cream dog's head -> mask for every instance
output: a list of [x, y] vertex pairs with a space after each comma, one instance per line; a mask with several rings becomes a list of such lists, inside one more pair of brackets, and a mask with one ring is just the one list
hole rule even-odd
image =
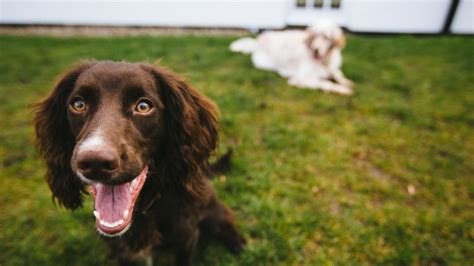
[[311, 52], [315, 60], [322, 61], [329, 55], [333, 49], [342, 49], [345, 44], [345, 39], [344, 34], [342, 29], [334, 23], [330, 21], [324, 20], [320, 20], [307, 27], [306, 32], [307, 36], [305, 40], [306, 45]]

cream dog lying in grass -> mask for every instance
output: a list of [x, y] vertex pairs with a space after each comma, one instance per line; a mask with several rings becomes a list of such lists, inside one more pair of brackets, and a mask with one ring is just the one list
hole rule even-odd
[[252, 55], [252, 60], [255, 67], [265, 70], [275, 71], [284, 77], [289, 79], [288, 83], [297, 87], [312, 89], [320, 89], [324, 91], [349, 95], [353, 93], [353, 82], [346, 78], [340, 69], [342, 62], [342, 58], [341, 51], [345, 44], [345, 38], [342, 29], [332, 22], [326, 21], [318, 21], [304, 30], [269, 31], [259, 35], [256, 39], [250, 38], [244, 38], [234, 41], [230, 46], [230, 50], [236, 52], [240, 52]]

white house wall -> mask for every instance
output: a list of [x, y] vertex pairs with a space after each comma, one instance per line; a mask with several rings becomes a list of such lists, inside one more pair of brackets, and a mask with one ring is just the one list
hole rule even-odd
[[117, 1], [105, 0], [88, 0], [84, 1], [70, 0], [57, 1], [37, 0], [0, 0], [0, 19], [1, 23], [18, 24], [60, 24], [101, 25], [140, 25], [210, 27], [274, 28], [283, 27], [284, 20], [287, 10], [287, 0], [256, 1], [228, 0], [167, 0], [163, 1], [149, 0], [136, 1], [132, 0], [121, 0]]
[[451, 28], [451, 31], [455, 33], [459, 33], [470, 34], [474, 33], [474, 22], [473, 18], [474, 10], [474, 0], [461, 0], [458, 7], [458, 11], [455, 15]]
[[[252, 29], [269, 28], [282, 28], [288, 25], [306, 25], [318, 18], [323, 17], [330, 18], [352, 31], [368, 32], [437, 33], [441, 31], [446, 19], [451, 0], [341, 0], [341, 7], [337, 9], [312, 9], [313, 0], [307, 0], [307, 8], [295, 8], [295, 0], [133, 0], [0, 0], [0, 24], [47, 24], [70, 25], [124, 25], [186, 27], [227, 27]], [[473, 24], [474, 0], [461, 0], [452, 25], [453, 32], [460, 33], [474, 33]], [[331, 0], [324, 0], [326, 8]]]
[[385, 1], [369, 0], [352, 0], [344, 2], [346, 14], [347, 28], [364, 32], [397, 32], [420, 33], [437, 33], [442, 30], [450, 5], [451, 0], [389, 0]]

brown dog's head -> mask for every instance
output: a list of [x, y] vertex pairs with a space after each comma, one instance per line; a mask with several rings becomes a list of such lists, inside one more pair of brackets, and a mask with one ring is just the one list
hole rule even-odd
[[[168, 185], [178, 193], [184, 193], [183, 197], [198, 198], [204, 193], [203, 179], [208, 165], [207, 161], [217, 142], [216, 110], [213, 104], [172, 72], [148, 65], [106, 61], [84, 63], [65, 73], [49, 97], [38, 104], [35, 122], [38, 149], [46, 161], [47, 167], [47, 179], [55, 199], [67, 208], [74, 209], [82, 206], [82, 198], [88, 185], [95, 199], [96, 226], [100, 232], [109, 235], [117, 235], [126, 231], [131, 223], [134, 207], [147, 178], [161, 178], [160, 184]], [[149, 170], [157, 174], [149, 174]]]
[[343, 49], [345, 45], [345, 39], [344, 34], [341, 28], [335, 24], [329, 21], [325, 20], [318, 20], [313, 24], [306, 29], [306, 35], [305, 43], [308, 48], [311, 52], [314, 58], [318, 61], [323, 61], [331, 52], [335, 48]]

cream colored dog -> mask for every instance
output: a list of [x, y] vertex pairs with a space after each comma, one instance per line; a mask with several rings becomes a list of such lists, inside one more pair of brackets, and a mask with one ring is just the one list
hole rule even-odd
[[234, 41], [230, 46], [230, 51], [252, 54], [252, 60], [255, 67], [266, 70], [275, 71], [284, 77], [289, 79], [289, 84], [302, 88], [315, 89], [320, 89], [324, 91], [340, 93], [349, 95], [353, 93], [353, 82], [349, 80], [345, 77], [340, 69], [342, 62], [341, 50], [345, 44], [345, 38], [342, 29], [332, 22], [326, 21], [318, 21], [304, 30], [297, 30], [275, 31], [266, 32], [260, 35], [256, 39], [250, 38], [244, 38]]

